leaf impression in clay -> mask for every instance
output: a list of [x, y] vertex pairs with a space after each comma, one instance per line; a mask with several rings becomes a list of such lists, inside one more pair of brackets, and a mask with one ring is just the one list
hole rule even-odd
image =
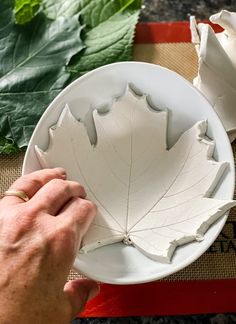
[[196, 240], [202, 240], [204, 234], [210, 225], [234, 205], [235, 201], [227, 200], [208, 199], [227, 166], [228, 162], [216, 162], [212, 157], [215, 144], [206, 137], [207, 121], [201, 121], [185, 132], [170, 150], [166, 150], [167, 111], [153, 110], [148, 104], [145, 96], [136, 96], [128, 86], [124, 96], [114, 100], [110, 112], [101, 115], [96, 109], [92, 112], [98, 140], [94, 146], [91, 143], [84, 123], [75, 119], [67, 105], [61, 114], [56, 126], [50, 129], [50, 143], [48, 148], [45, 152], [36, 146], [36, 152], [42, 167], [53, 167], [60, 166], [66, 169], [69, 179], [80, 182], [85, 188], [88, 198], [98, 205], [98, 212], [95, 219], [83, 240], [81, 251], [86, 253], [99, 247], [121, 241], [134, 246], [148, 257], [161, 262], [170, 262], [172, 254], [177, 246]]

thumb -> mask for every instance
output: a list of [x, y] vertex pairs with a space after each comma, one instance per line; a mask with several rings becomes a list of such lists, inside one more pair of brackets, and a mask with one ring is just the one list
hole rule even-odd
[[93, 298], [99, 293], [100, 289], [99, 284], [94, 281], [87, 279], [77, 279], [69, 281], [65, 284], [64, 289], [65, 294], [68, 296], [70, 303], [72, 307], [73, 316], [74, 316], [81, 312], [84, 308], [87, 302]]

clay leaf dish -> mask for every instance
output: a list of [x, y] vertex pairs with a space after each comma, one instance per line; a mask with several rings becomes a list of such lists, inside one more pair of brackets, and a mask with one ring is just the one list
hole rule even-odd
[[50, 143], [48, 148], [45, 152], [36, 146], [36, 152], [42, 167], [53, 167], [60, 166], [65, 168], [69, 179], [79, 181], [86, 189], [88, 198], [98, 205], [98, 213], [92, 225], [84, 238], [80, 252], [87, 252], [102, 246], [122, 241], [126, 244], [131, 244], [148, 257], [161, 262], [170, 262], [172, 254], [177, 246], [196, 240], [201, 240], [208, 227], [236, 203], [231, 200], [220, 200], [209, 198], [219, 179], [227, 167], [228, 162], [216, 162], [212, 157], [215, 143], [206, 137], [207, 121], [199, 121], [190, 129], [185, 132], [171, 149], [167, 150], [166, 145], [167, 122], [168, 112], [164, 110], [155, 110], [150, 107], [145, 96], [136, 96], [128, 86], [125, 94], [121, 97], [114, 100], [109, 112], [101, 114], [97, 110], [93, 110], [93, 118], [98, 140], [95, 145], [91, 144], [84, 122], [75, 119], [68, 106], [64, 108], [56, 125], [49, 130], [50, 136]]
[[227, 132], [231, 142], [236, 138], [236, 111], [235, 107], [236, 95], [236, 20], [236, 13], [223, 10], [220, 12], [213, 15], [209, 18], [213, 24], [217, 24], [224, 28], [224, 31], [219, 33], [215, 33], [209, 24], [197, 23], [194, 17], [190, 17], [190, 26], [192, 37], [192, 41], [195, 45], [198, 57], [198, 76], [193, 80], [193, 84], [205, 95], [219, 116]]

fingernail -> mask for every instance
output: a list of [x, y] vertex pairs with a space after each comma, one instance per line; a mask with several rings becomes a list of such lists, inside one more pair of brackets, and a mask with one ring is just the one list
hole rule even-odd
[[89, 301], [97, 296], [100, 292], [100, 284], [97, 283], [97, 285], [90, 289], [88, 296], [88, 301]]
[[66, 180], [67, 176], [65, 169], [61, 168], [62, 167], [58, 167], [54, 169], [58, 171], [59, 174], [60, 172], [60, 176], [61, 175], [64, 180], [65, 178]]

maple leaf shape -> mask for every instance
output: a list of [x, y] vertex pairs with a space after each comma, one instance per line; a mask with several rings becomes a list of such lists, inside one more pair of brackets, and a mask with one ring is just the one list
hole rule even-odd
[[169, 262], [174, 251], [177, 246], [195, 240], [201, 240], [204, 233], [212, 223], [226, 212], [236, 202], [208, 198], [214, 189], [219, 179], [227, 166], [227, 162], [217, 162], [212, 159], [214, 143], [205, 137], [207, 125], [206, 121], [200, 121], [182, 135], [175, 145], [170, 150], [166, 150], [167, 111], [157, 111], [150, 108], [145, 96], [139, 97], [128, 88], [124, 96], [114, 101], [110, 111], [105, 114], [99, 114], [97, 110], [92, 111], [97, 134], [97, 143], [93, 146], [89, 139], [85, 125], [81, 121], [77, 121], [71, 113], [67, 105], [63, 111], [55, 127], [50, 130], [50, 145], [45, 152], [36, 146], [36, 152], [43, 167], [53, 167], [60, 166], [65, 168], [69, 179], [79, 181], [86, 189], [88, 198], [98, 205], [98, 214], [84, 238], [81, 251], [87, 252], [101, 246], [122, 241], [127, 244], [132, 244], [150, 258], [164, 262]]

